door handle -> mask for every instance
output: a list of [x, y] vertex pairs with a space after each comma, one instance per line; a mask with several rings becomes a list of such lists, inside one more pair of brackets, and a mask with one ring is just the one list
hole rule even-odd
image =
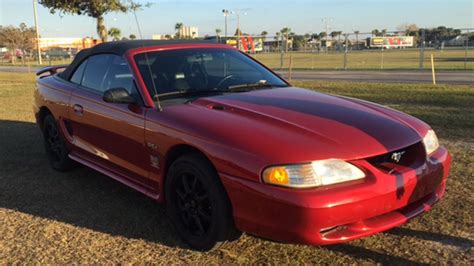
[[74, 113], [81, 116], [83, 115], [84, 111], [82, 106], [78, 104], [74, 104], [73, 107]]

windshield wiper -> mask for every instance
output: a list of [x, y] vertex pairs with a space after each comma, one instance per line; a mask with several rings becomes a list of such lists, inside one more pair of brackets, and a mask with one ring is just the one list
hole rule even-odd
[[158, 97], [161, 100], [184, 97], [196, 97], [209, 95], [216, 94], [222, 94], [223, 92], [224, 91], [216, 90], [188, 90], [184, 91], [177, 91], [166, 93], [159, 94], [154, 97]]
[[242, 84], [230, 86], [228, 87], [227, 91], [232, 92], [243, 92], [252, 90], [256, 90], [264, 88], [282, 87], [286, 87], [286, 85], [275, 85], [264, 83], [250, 83], [248, 84]]

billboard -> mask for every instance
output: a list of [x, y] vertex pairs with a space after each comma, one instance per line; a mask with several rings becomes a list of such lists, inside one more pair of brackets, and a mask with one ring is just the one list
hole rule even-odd
[[263, 51], [263, 39], [259, 37], [245, 36], [239, 36], [241, 37], [234, 36], [236, 37], [231, 37], [226, 39], [226, 44], [233, 46], [239, 49], [244, 52], [253, 52], [251, 53], [259, 52]]
[[371, 37], [370, 40], [370, 47], [383, 47], [391, 48], [402, 47], [413, 47], [414, 43], [414, 41], [413, 36], [391, 36], [389, 37]]

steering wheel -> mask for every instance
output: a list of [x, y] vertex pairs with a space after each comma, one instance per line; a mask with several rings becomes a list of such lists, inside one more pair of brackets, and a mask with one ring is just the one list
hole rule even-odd
[[230, 74], [224, 77], [217, 83], [216, 88], [220, 88], [224, 82], [225, 82], [230, 79], [234, 78], [235, 76], [234, 74]]

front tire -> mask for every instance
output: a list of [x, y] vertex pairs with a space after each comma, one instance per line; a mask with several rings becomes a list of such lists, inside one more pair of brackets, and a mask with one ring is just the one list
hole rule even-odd
[[194, 249], [202, 251], [208, 251], [216, 249], [228, 241], [236, 239], [240, 234], [235, 227], [233, 219], [231, 204], [215, 170], [207, 159], [198, 154], [189, 154], [178, 159], [171, 165], [167, 175], [165, 191], [167, 204], [167, 213], [177, 232], [181, 239]]
[[47, 115], [43, 121], [42, 128], [46, 153], [49, 161], [52, 168], [58, 171], [67, 171], [72, 169], [75, 165], [73, 161], [68, 156], [69, 152], [66, 146], [65, 141], [60, 131], [56, 121], [52, 115]]

